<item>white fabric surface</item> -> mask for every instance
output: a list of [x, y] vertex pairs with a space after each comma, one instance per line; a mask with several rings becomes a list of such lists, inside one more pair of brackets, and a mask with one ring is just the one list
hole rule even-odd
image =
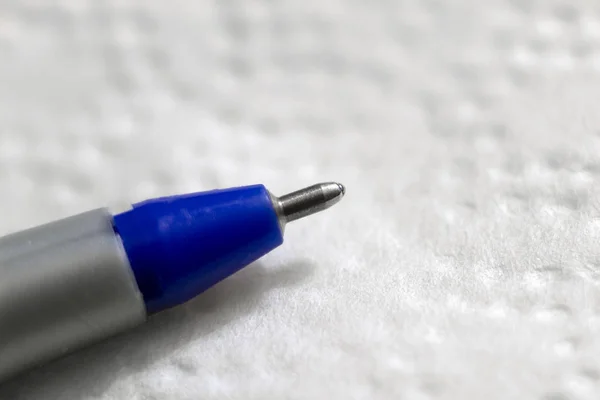
[[502, 399], [578, 400], [600, 398], [600, 188], [600, 2], [567, 0], [358, 0], [68, 1], [57, 2], [0, 0], [0, 230], [5, 233], [107, 204], [120, 211], [131, 202], [153, 196], [260, 182], [280, 194], [318, 181], [339, 180], [349, 188], [345, 201], [327, 212], [288, 227], [285, 246], [185, 306], [155, 317], [142, 328], [33, 372], [0, 387], [0, 399], [178, 400], [221, 399]]

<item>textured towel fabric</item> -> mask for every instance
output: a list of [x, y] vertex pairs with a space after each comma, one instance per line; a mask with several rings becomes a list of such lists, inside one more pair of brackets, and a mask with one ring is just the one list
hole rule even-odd
[[5, 0], [0, 3], [0, 229], [5, 233], [107, 204], [117, 211], [146, 197], [261, 182], [279, 194], [319, 181], [338, 180], [347, 185], [348, 195], [335, 209], [289, 226], [285, 246], [183, 307], [157, 316], [141, 328], [32, 372], [0, 387], [0, 399], [171, 400], [224, 399], [499, 399], [571, 400], [600, 399], [600, 188], [600, 8], [596, 0], [469, 0], [271, 1], [261, 0], [165, 1], [133, 0], [48, 2]]

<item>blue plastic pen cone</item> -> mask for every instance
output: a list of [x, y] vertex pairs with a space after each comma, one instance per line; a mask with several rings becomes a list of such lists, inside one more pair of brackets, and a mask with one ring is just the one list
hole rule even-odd
[[133, 209], [114, 217], [115, 230], [121, 238], [137, 283], [145, 301], [148, 313], [154, 313], [177, 305], [189, 300], [282, 244], [283, 237], [269, 193], [262, 184], [151, 200], [134, 205]]

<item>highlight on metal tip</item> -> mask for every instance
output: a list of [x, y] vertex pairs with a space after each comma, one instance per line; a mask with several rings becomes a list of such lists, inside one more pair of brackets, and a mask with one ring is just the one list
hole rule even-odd
[[342, 184], [333, 182], [327, 182], [314, 185], [291, 193], [280, 197], [272, 196], [272, 200], [276, 211], [278, 215], [282, 229], [284, 228], [286, 223], [311, 215], [329, 208], [337, 203], [342, 199], [346, 192], [345, 188]]

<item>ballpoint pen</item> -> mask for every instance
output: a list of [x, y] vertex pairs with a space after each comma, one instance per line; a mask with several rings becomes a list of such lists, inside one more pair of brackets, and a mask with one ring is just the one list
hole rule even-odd
[[337, 183], [321, 183], [278, 198], [261, 185], [241, 187], [153, 199], [136, 204], [128, 211], [112, 216], [107, 209], [99, 209], [0, 238], [0, 381], [143, 323], [147, 316], [184, 303], [282, 244], [284, 230], [287, 223], [329, 208], [345, 195], [345, 187]]

